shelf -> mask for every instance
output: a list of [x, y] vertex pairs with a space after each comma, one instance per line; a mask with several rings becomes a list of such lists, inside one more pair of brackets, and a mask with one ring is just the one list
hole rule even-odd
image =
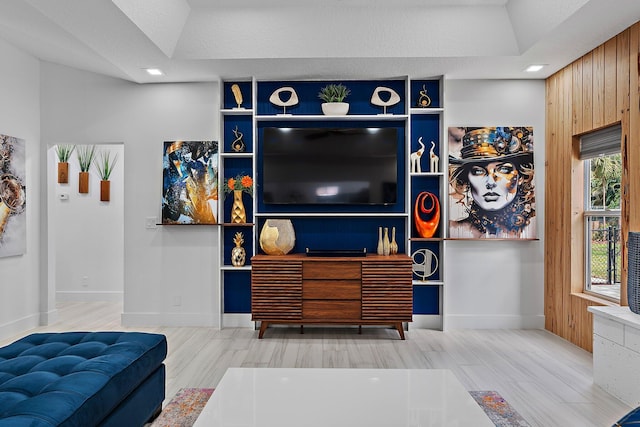
[[410, 175], [412, 177], [441, 177], [445, 175], [443, 172], [411, 172]]
[[271, 115], [255, 116], [256, 121], [335, 121], [355, 121], [359, 120], [364, 121], [400, 121], [408, 119], [408, 115], [404, 114], [396, 114], [364, 115], [347, 115], [343, 116], [325, 115]]
[[440, 114], [444, 112], [444, 108], [418, 108], [412, 107], [414, 108], [410, 108], [410, 114]]
[[221, 109], [220, 112], [223, 115], [252, 115], [254, 111], [253, 109]]
[[219, 268], [222, 270], [227, 271], [249, 271], [253, 268], [249, 265], [245, 265], [241, 267], [237, 267], [230, 265], [223, 265]]
[[[261, 80], [223, 81], [219, 119], [221, 127], [221, 150], [219, 160], [222, 173], [228, 177], [247, 168], [255, 182], [255, 192], [248, 218], [254, 223], [220, 223], [220, 243], [221, 299], [224, 313], [251, 313], [251, 276], [257, 264], [240, 267], [232, 267], [230, 256], [234, 233], [243, 232], [245, 241], [246, 259], [258, 254], [260, 226], [268, 219], [290, 219], [296, 227], [298, 251], [303, 247], [334, 247], [338, 249], [353, 246], [364, 247], [372, 255], [376, 252], [380, 226], [388, 226], [390, 238], [394, 227], [400, 253], [410, 257], [413, 250], [429, 247], [444, 262], [444, 237], [423, 238], [410, 236], [415, 232], [413, 227], [414, 197], [421, 190], [437, 193], [442, 206], [443, 222], [446, 214], [447, 157], [443, 101], [443, 78], [427, 78], [412, 80], [408, 76], [385, 79], [365, 80], [349, 80], [353, 99], [349, 115], [323, 115], [316, 95], [322, 84], [334, 81], [301, 80], [297, 81]], [[257, 198], [261, 193], [259, 185], [263, 155], [264, 129], [268, 127], [287, 128], [328, 127], [336, 128], [363, 127], [397, 128], [397, 159], [399, 164], [397, 187], [404, 194], [395, 205], [383, 206], [290, 205], [265, 204]], [[442, 270], [438, 270], [429, 280], [418, 280], [416, 274], [412, 276], [414, 306], [431, 309], [434, 304], [440, 316], [444, 316], [442, 299], [444, 280]], [[428, 144], [423, 161], [424, 172], [411, 173], [409, 154], [419, 148], [416, 142], [417, 136], [422, 136], [425, 143], [432, 140], [436, 145], [434, 152], [440, 157], [437, 172], [430, 172], [427, 160], [429, 151]], [[370, 105], [371, 92], [379, 85], [391, 88], [401, 95], [401, 103], [386, 110]], [[294, 108], [286, 107], [286, 114], [280, 114], [284, 108], [274, 107], [269, 101], [270, 94], [284, 86], [294, 86], [301, 103]], [[235, 136], [232, 132], [236, 125], [243, 134], [248, 152], [237, 153], [230, 149], [230, 143]], [[247, 102], [245, 110], [234, 108], [231, 86], [234, 82], [239, 84]], [[420, 108], [413, 98], [426, 85], [433, 107]], [[445, 236], [446, 230], [440, 230], [436, 235]], [[226, 211], [228, 204], [219, 206]]]
[[427, 280], [425, 281], [413, 279], [412, 282], [414, 286], [443, 286], [444, 282], [443, 281], [431, 280]]
[[307, 212], [285, 213], [269, 213], [261, 212], [253, 214], [256, 217], [268, 217], [277, 218], [282, 217], [286, 218], [297, 217], [326, 217], [329, 215], [332, 217], [406, 217], [407, 213], [400, 212], [386, 213], [372, 213], [368, 212], [364, 213], [346, 213], [326, 212], [318, 213], [320, 212], [313, 213]]
[[155, 226], [219, 226], [222, 224], [218, 223], [212, 223], [208, 224], [202, 223], [155, 223]]
[[253, 152], [224, 152], [219, 154], [221, 157], [230, 158], [249, 158], [253, 157]]
[[539, 238], [447, 238], [443, 240], [452, 241], [506, 241], [523, 242], [539, 241]]

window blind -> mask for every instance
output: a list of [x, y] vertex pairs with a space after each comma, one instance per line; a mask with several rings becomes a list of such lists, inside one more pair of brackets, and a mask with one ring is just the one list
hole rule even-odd
[[615, 125], [605, 129], [599, 130], [583, 136], [580, 139], [580, 159], [583, 160], [594, 158], [603, 155], [608, 155], [620, 153], [621, 149], [621, 140], [622, 134], [621, 125]]

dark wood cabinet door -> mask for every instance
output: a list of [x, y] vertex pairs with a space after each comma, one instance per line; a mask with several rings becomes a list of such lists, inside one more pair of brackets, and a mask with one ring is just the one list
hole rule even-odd
[[251, 285], [252, 320], [296, 320], [302, 318], [302, 260], [265, 257], [265, 258], [252, 260]]
[[412, 321], [413, 295], [411, 259], [389, 259], [379, 258], [364, 260], [362, 264], [362, 320], [384, 319], [402, 321]]

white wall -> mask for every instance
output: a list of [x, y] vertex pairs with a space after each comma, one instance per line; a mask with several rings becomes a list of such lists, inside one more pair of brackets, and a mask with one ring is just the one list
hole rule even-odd
[[446, 82], [445, 103], [445, 128], [451, 126], [533, 126], [536, 202], [538, 241], [447, 241], [445, 252], [445, 328], [544, 328], [544, 235], [545, 109], [545, 82], [541, 80], [452, 80]]
[[[158, 216], [160, 202], [162, 141], [179, 139], [211, 139], [217, 136], [218, 85], [214, 83], [139, 85], [43, 62], [42, 66], [42, 140], [49, 145], [66, 141], [74, 143], [100, 143], [106, 141], [123, 141], [126, 161], [124, 168], [124, 324], [129, 325], [219, 325], [218, 234], [216, 227], [198, 226], [168, 226], [145, 229], [145, 217]], [[447, 80], [445, 126], [504, 125], [525, 125], [534, 127], [535, 145], [538, 242], [484, 241], [446, 241], [445, 293], [446, 328], [496, 328], [543, 327], [544, 149], [544, 82], [536, 80], [524, 81], [477, 81]]]
[[[48, 154], [49, 178], [52, 182], [48, 202], [49, 226], [55, 257], [50, 258], [55, 262], [56, 301], [119, 301], [123, 300], [124, 266], [124, 145], [120, 144], [96, 144], [97, 153], [104, 152], [119, 157], [110, 178], [110, 202], [100, 202], [100, 178], [93, 165], [90, 170], [89, 194], [78, 193], [78, 179], [79, 167], [76, 152], [72, 153], [69, 163], [69, 182], [65, 184], [57, 184], [57, 166], [58, 162], [54, 147], [50, 148]], [[58, 143], [71, 143], [67, 140]], [[100, 153], [95, 158], [100, 160]]]
[[[42, 141], [50, 146], [60, 142], [98, 144], [108, 141], [122, 141], [124, 145], [124, 274], [124, 303], [123, 324], [128, 325], [219, 325], [218, 231], [216, 226], [162, 226], [150, 229], [145, 228], [145, 217], [159, 217], [162, 182], [162, 141], [184, 139], [200, 140], [217, 138], [218, 124], [218, 83], [153, 84], [140, 85], [48, 63], [42, 63]], [[80, 226], [70, 233], [82, 233]]]
[[37, 60], [0, 40], [0, 56], [2, 63], [0, 70], [0, 92], [2, 99], [0, 103], [0, 133], [24, 139], [26, 146], [25, 154], [26, 160], [26, 211], [27, 243], [25, 255], [0, 258], [0, 339], [39, 325], [40, 311], [46, 314], [48, 311], [46, 291], [42, 293], [45, 303], [40, 307], [41, 285], [41, 266], [46, 265], [41, 262], [42, 253], [46, 254], [46, 247], [41, 251], [41, 238], [40, 211], [44, 207], [41, 201], [41, 181], [45, 175], [41, 173], [41, 168], [46, 165], [40, 143], [40, 93], [40, 66]]

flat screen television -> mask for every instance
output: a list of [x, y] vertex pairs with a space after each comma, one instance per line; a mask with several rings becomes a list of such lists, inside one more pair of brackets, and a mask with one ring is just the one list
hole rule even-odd
[[288, 204], [309, 205], [324, 204], [347, 205], [388, 205], [395, 204], [397, 200], [398, 166], [398, 151], [397, 128], [362, 127], [358, 128], [287, 128], [265, 127], [261, 146], [262, 162], [262, 187], [264, 204]]

